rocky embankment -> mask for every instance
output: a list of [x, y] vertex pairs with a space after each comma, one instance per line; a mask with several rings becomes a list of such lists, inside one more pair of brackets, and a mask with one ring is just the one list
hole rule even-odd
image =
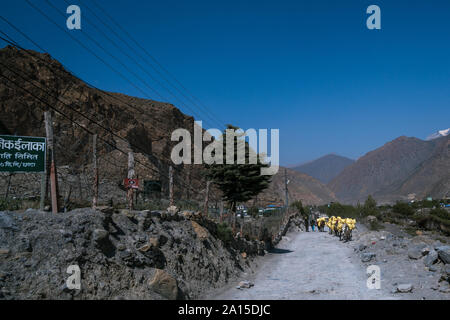
[[406, 299], [450, 299], [450, 245], [442, 242], [449, 242], [449, 238], [430, 232], [421, 232], [413, 237], [397, 225], [386, 223], [383, 231], [369, 231], [362, 226], [358, 226], [361, 230], [355, 234], [354, 241], [352, 245], [363, 266], [378, 265], [381, 271], [381, 289], [392, 295], [393, 298]]
[[[203, 292], [215, 287], [220, 287], [237, 278], [241, 272], [250, 269], [253, 259], [259, 254], [264, 254], [264, 242], [241, 239], [232, 239], [226, 243], [219, 239], [216, 224], [191, 212], [173, 213], [154, 211], [118, 211], [105, 206], [97, 210], [89, 209], [79, 209], [57, 215], [29, 209], [25, 212], [0, 212], [0, 299], [195, 299]], [[79, 266], [81, 273], [81, 289], [68, 289], [66, 282], [69, 276], [66, 269], [72, 265]]]

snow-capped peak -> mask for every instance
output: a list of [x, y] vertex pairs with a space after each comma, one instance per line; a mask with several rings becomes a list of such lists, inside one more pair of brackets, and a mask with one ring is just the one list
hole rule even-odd
[[450, 134], [450, 128], [447, 129], [441, 130], [440, 130], [434, 133], [429, 136], [428, 136], [426, 140], [431, 140], [442, 137], [447, 136]]

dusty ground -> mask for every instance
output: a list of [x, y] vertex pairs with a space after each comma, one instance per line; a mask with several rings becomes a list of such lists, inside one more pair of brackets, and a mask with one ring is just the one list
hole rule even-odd
[[[445, 291], [448, 286], [448, 282], [439, 282], [443, 266], [442, 261], [434, 265], [436, 271], [430, 271], [424, 267], [423, 258], [415, 260], [408, 258], [408, 251], [417, 246], [424, 246], [422, 241], [433, 242], [432, 236], [407, 238], [403, 232], [394, 226], [391, 231], [372, 232], [361, 226], [355, 232], [353, 241], [346, 243], [341, 242], [335, 237], [326, 233], [313, 232], [291, 233], [280, 242], [277, 249], [259, 260], [261, 265], [254, 274], [242, 274], [242, 280], [249, 280], [255, 284], [249, 289], [236, 289], [237, 283], [210, 294], [216, 299], [360, 299], [450, 299], [450, 293]], [[367, 280], [366, 269], [368, 265], [378, 265], [381, 270], [381, 290], [367, 289]], [[412, 292], [404, 293], [395, 292], [400, 284], [412, 284]], [[368, 262], [361, 262], [361, 256], [365, 253], [372, 253], [376, 255]]]

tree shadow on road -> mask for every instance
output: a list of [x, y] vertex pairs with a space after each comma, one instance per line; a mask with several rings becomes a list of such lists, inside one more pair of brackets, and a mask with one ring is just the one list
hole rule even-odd
[[270, 253], [277, 254], [284, 254], [293, 252], [292, 250], [276, 248], [273, 248], [267, 251]]

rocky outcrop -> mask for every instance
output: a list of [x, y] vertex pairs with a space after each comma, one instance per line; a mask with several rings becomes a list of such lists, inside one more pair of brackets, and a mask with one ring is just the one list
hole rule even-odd
[[[198, 297], [204, 290], [225, 285], [231, 279], [237, 277], [242, 270], [247, 270], [258, 251], [259, 242], [233, 239], [229, 245], [225, 245], [217, 236], [215, 223], [199, 217], [193, 222], [181, 214], [171, 215], [165, 212], [149, 211], [133, 211], [125, 210], [115, 211], [110, 208], [101, 208], [100, 210], [86, 209], [79, 209], [59, 214], [29, 210], [24, 213], [10, 212], [0, 212], [0, 299], [190, 299]], [[81, 273], [81, 290], [69, 289], [66, 283], [69, 276], [66, 269], [73, 265], [79, 266]]]

